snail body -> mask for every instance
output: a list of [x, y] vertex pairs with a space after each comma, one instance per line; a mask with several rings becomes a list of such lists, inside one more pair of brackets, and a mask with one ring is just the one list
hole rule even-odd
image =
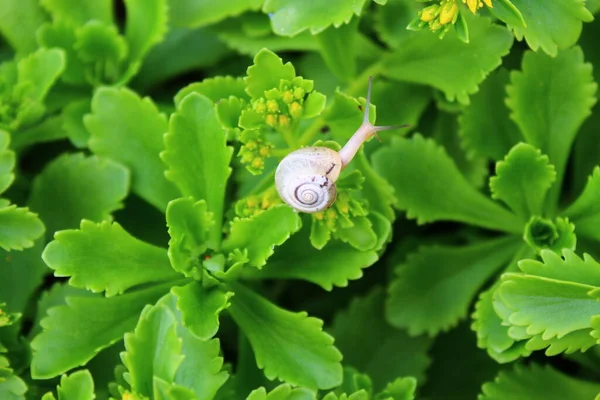
[[339, 152], [325, 147], [305, 147], [289, 153], [279, 164], [275, 173], [275, 183], [278, 193], [282, 200], [297, 211], [308, 213], [313, 213], [325, 210], [333, 204], [337, 196], [337, 189], [335, 184], [342, 170], [349, 164], [364, 142], [374, 136], [379, 131], [404, 127], [408, 125], [392, 126], [374, 126], [369, 121], [369, 111], [372, 81], [370, 76], [365, 109], [363, 116], [363, 123]]

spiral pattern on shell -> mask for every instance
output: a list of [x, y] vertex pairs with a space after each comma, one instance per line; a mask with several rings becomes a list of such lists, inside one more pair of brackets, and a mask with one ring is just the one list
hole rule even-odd
[[320, 148], [310, 147], [301, 149], [289, 154], [279, 165], [275, 173], [276, 188], [282, 200], [295, 209], [302, 212], [311, 213], [322, 211], [330, 207], [337, 197], [337, 190], [335, 184], [341, 170], [341, 160], [338, 153], [328, 148]]

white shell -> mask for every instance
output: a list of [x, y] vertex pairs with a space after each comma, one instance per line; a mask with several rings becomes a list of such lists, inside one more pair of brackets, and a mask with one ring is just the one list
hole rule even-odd
[[337, 194], [335, 183], [339, 176], [342, 168], [342, 160], [338, 152], [324, 147], [305, 147], [288, 154], [278, 165], [275, 175], [275, 184], [280, 197], [289, 205], [300, 212], [313, 213], [325, 210], [335, 201]]

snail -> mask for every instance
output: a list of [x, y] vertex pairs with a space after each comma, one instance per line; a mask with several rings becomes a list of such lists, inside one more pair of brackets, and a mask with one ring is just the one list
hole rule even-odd
[[369, 81], [365, 108], [361, 125], [339, 152], [325, 147], [305, 147], [290, 153], [279, 163], [275, 175], [275, 183], [277, 191], [282, 200], [297, 211], [308, 213], [320, 212], [327, 209], [335, 202], [337, 194], [336, 182], [342, 170], [351, 162], [363, 143], [381, 131], [405, 127], [409, 125], [387, 126], [374, 126], [369, 121], [369, 111], [372, 82], [372, 77], [369, 77]]

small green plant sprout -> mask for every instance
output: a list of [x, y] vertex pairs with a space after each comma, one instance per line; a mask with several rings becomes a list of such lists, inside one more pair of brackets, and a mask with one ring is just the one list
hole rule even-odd
[[364, 142], [376, 136], [378, 131], [407, 127], [409, 125], [385, 126], [374, 126], [369, 120], [369, 112], [372, 84], [372, 75], [369, 79], [368, 92], [361, 125], [339, 152], [327, 147], [307, 147], [299, 149], [289, 154], [279, 163], [275, 175], [276, 188], [282, 200], [296, 210], [307, 213], [314, 213], [326, 210], [334, 203], [337, 197], [337, 189], [335, 184], [341, 172], [353, 159]]

